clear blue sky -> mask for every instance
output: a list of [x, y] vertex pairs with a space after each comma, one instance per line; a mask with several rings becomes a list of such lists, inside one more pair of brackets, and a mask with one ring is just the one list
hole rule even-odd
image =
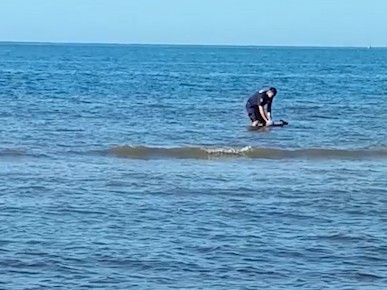
[[0, 0], [0, 41], [67, 42], [140, 43], [187, 44], [226, 44], [249, 45], [302, 45], [325, 46], [387, 46], [387, 0]]

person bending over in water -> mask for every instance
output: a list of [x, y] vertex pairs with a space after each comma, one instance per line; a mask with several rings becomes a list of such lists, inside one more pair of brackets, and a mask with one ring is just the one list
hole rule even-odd
[[246, 104], [246, 108], [248, 115], [251, 120], [253, 126], [269, 126], [273, 125], [272, 116], [271, 117], [272, 102], [277, 93], [277, 88], [271, 87], [267, 90], [263, 90], [256, 93], [249, 98]]

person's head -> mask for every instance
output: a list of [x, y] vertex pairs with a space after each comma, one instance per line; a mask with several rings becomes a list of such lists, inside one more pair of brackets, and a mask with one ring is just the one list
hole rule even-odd
[[267, 94], [269, 98], [274, 98], [272, 97], [276, 96], [277, 92], [276, 88], [272, 87], [271, 87], [267, 90]]

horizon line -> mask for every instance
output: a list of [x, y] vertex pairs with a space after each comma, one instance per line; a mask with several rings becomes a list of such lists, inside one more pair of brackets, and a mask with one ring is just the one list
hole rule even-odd
[[348, 46], [344, 45], [276, 45], [264, 44], [260, 45], [256, 44], [205, 44], [197, 43], [199, 44], [191, 43], [140, 43], [132, 42], [134, 43], [106, 42], [73, 42], [51, 41], [12, 41], [0, 40], [0, 45], [66, 45], [75, 45], [98, 46], [173, 46], [206, 47], [234, 47], [257, 48], [368, 48], [366, 49], [375, 48], [387, 48], [387, 46], [358, 45], [352, 45]]

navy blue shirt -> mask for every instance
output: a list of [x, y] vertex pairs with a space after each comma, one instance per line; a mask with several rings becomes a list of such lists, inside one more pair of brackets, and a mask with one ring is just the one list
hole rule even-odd
[[271, 113], [271, 110], [273, 98], [269, 98], [266, 93], [266, 91], [262, 92], [258, 92], [256, 93], [248, 99], [246, 106], [252, 108], [250, 107], [260, 106], [265, 107], [267, 104], [267, 112]]

